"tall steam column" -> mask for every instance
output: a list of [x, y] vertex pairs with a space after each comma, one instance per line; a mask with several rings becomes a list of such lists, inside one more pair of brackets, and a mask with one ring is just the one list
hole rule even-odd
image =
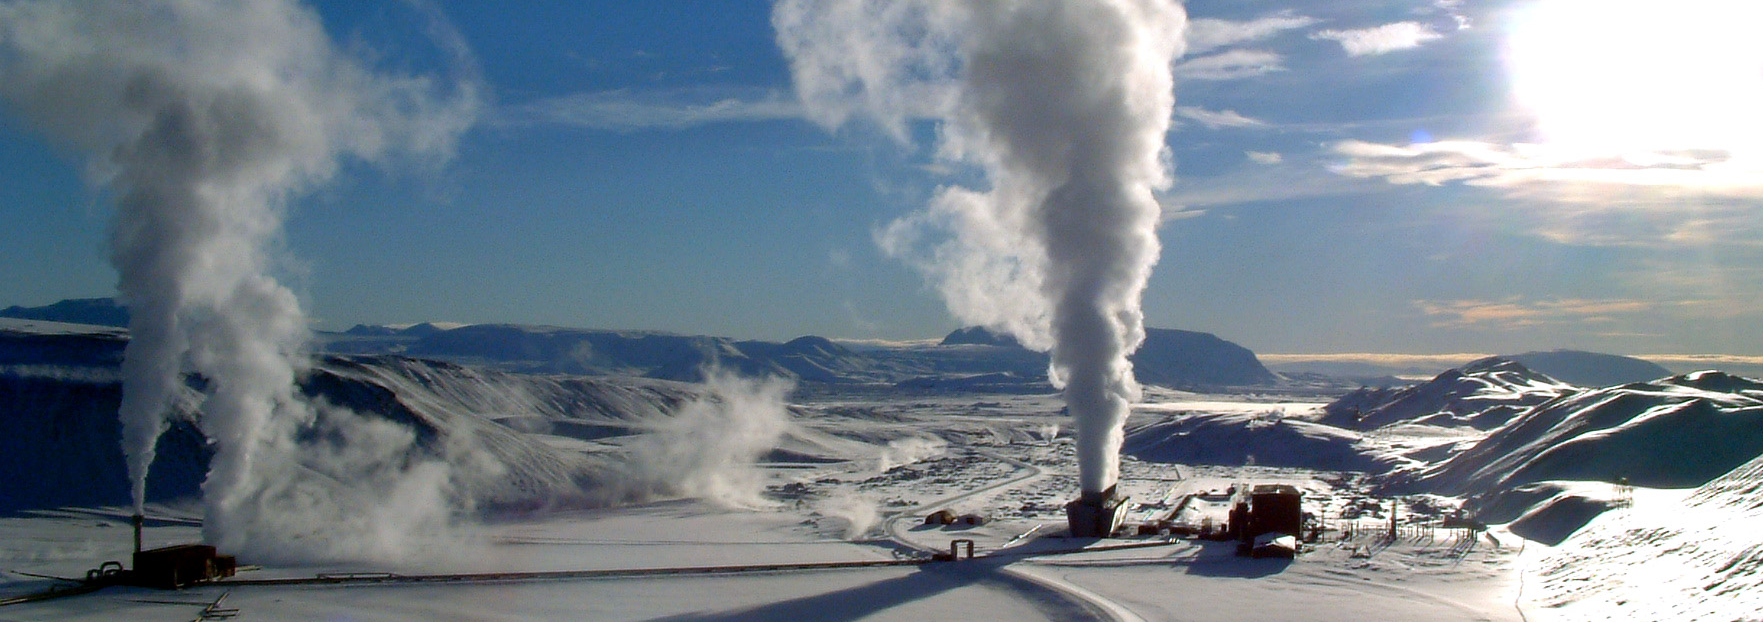
[[924, 211], [893, 222], [880, 238], [889, 255], [906, 259], [937, 284], [952, 312], [965, 322], [1005, 330], [1029, 348], [1050, 351], [1050, 382], [1061, 388], [1076, 429], [1081, 494], [1066, 506], [1072, 534], [1081, 537], [1109, 537], [1122, 522], [1124, 501], [1118, 494], [1118, 458], [1125, 418], [1140, 395], [1128, 357], [1144, 340], [1142, 296], [1159, 255], [1162, 208], [1154, 193], [1172, 184], [1166, 140], [1175, 103], [1173, 61], [1184, 51], [1185, 10], [1174, 0], [994, 1], [984, 3], [911, 0], [878, 3], [859, 0], [776, 0], [772, 19], [808, 118], [832, 130], [857, 117], [869, 117], [898, 142], [909, 143], [917, 120], [937, 121], [938, 158], [984, 171], [984, 187], [943, 186]]

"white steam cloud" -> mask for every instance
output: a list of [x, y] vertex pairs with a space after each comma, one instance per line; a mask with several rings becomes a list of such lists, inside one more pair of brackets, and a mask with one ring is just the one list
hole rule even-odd
[[828, 497], [813, 502], [813, 510], [820, 515], [844, 521], [845, 525], [842, 536], [846, 540], [858, 540], [865, 536], [880, 523], [881, 517], [879, 506], [873, 499], [865, 495], [848, 491], [840, 491]]
[[889, 441], [887, 445], [881, 448], [875, 459], [874, 473], [882, 474], [896, 467], [917, 463], [942, 455], [946, 449], [946, 442], [940, 438], [930, 437], [906, 437]]
[[935, 282], [955, 316], [1009, 332], [1027, 345], [1051, 350], [1051, 377], [1063, 391], [1076, 425], [1083, 491], [1099, 493], [1116, 483], [1123, 419], [1139, 391], [1126, 357], [1143, 341], [1141, 295], [1160, 250], [1156, 232], [1161, 210], [1152, 193], [1171, 183], [1164, 141], [1174, 105], [1172, 62], [1181, 53], [1185, 12], [1167, 0], [1060, 2], [1005, 0], [970, 2], [850, 0], [780, 0], [772, 20], [809, 117], [832, 129], [857, 115], [873, 119], [898, 140], [912, 119], [940, 121], [938, 155], [949, 162], [978, 167], [990, 185], [985, 189], [945, 186], [925, 211], [894, 223], [879, 236], [884, 249], [910, 262]]
[[792, 382], [781, 378], [745, 379], [717, 369], [706, 372], [705, 392], [698, 399], [687, 403], [668, 419], [627, 445], [625, 461], [619, 465], [602, 492], [614, 501], [690, 497], [733, 508], [762, 509], [775, 505], [763, 496], [765, 476], [756, 463], [776, 446], [790, 425], [787, 397], [794, 387]]
[[295, 295], [271, 276], [287, 200], [328, 180], [344, 160], [378, 161], [394, 154], [445, 158], [479, 107], [472, 82], [384, 74], [336, 48], [315, 13], [287, 0], [170, 0], [130, 1], [33, 0], [0, 4], [0, 101], [52, 138], [86, 155], [92, 176], [117, 196], [111, 254], [121, 299], [131, 309], [131, 335], [123, 366], [123, 441], [137, 511], [169, 403], [190, 372], [202, 386], [201, 426], [217, 450], [204, 489], [207, 535], [216, 545], [240, 547], [279, 535], [262, 527], [281, 508], [265, 506], [280, 469], [290, 463], [294, 431], [315, 421], [318, 413], [294, 389], [306, 364], [307, 320]]

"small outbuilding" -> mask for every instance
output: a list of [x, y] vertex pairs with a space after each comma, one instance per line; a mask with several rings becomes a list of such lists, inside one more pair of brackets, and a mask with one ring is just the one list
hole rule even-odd
[[134, 557], [134, 568], [128, 575], [128, 582], [137, 586], [161, 589], [178, 589], [196, 584], [233, 576], [237, 570], [234, 556], [218, 555], [213, 545], [187, 544], [135, 552]]
[[[1261, 484], [1239, 490], [1235, 504], [1230, 512], [1230, 531], [1241, 543], [1239, 552], [1246, 554], [1279, 536], [1292, 536], [1294, 540], [1303, 534], [1304, 514], [1302, 508], [1302, 492], [1295, 487], [1287, 484]], [[1291, 549], [1296, 552], [1296, 544]]]

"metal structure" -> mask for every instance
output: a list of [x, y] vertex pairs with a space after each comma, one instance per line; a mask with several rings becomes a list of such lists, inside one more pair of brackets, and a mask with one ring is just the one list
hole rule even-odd
[[1077, 500], [1070, 502], [1066, 505], [1069, 529], [1073, 537], [1105, 538], [1112, 537], [1123, 521], [1125, 513], [1124, 508], [1126, 499], [1117, 493], [1117, 484], [1099, 493], [1084, 491]]
[[[1269, 554], [1288, 556], [1287, 551], [1295, 555], [1298, 546], [1297, 540], [1303, 533], [1302, 492], [1289, 484], [1259, 484], [1252, 487], [1238, 487], [1236, 503], [1230, 514], [1230, 529], [1240, 542], [1239, 551], [1244, 554], [1263, 554], [1259, 549], [1269, 549]], [[1288, 536], [1291, 542], [1274, 542]]]
[[236, 562], [233, 556], [218, 555], [213, 545], [187, 544], [135, 552], [133, 570], [125, 576], [124, 582], [131, 585], [162, 589], [177, 589], [233, 576], [236, 571]]

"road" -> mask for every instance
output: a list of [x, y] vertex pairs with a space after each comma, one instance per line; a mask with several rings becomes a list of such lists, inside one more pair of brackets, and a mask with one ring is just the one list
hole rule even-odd
[[[1030, 463], [969, 446], [963, 446], [970, 453], [1016, 466], [1018, 471], [1011, 476], [974, 489], [932, 500], [894, 514], [885, 521], [887, 535], [897, 543], [928, 553], [946, 552], [946, 542], [932, 543], [914, 538], [909, 530], [925, 514], [972, 497], [1013, 488], [1046, 477], [1045, 469]], [[1021, 565], [1012, 565], [1013, 560], [989, 559], [980, 557], [963, 564], [983, 564], [984, 570], [1004, 575], [1010, 579], [1001, 583], [1015, 589], [1032, 586], [1081, 607], [1091, 619], [1121, 622], [1142, 622], [1143, 618], [1119, 603], [1069, 582], [1052, 573], [1038, 572]]]

